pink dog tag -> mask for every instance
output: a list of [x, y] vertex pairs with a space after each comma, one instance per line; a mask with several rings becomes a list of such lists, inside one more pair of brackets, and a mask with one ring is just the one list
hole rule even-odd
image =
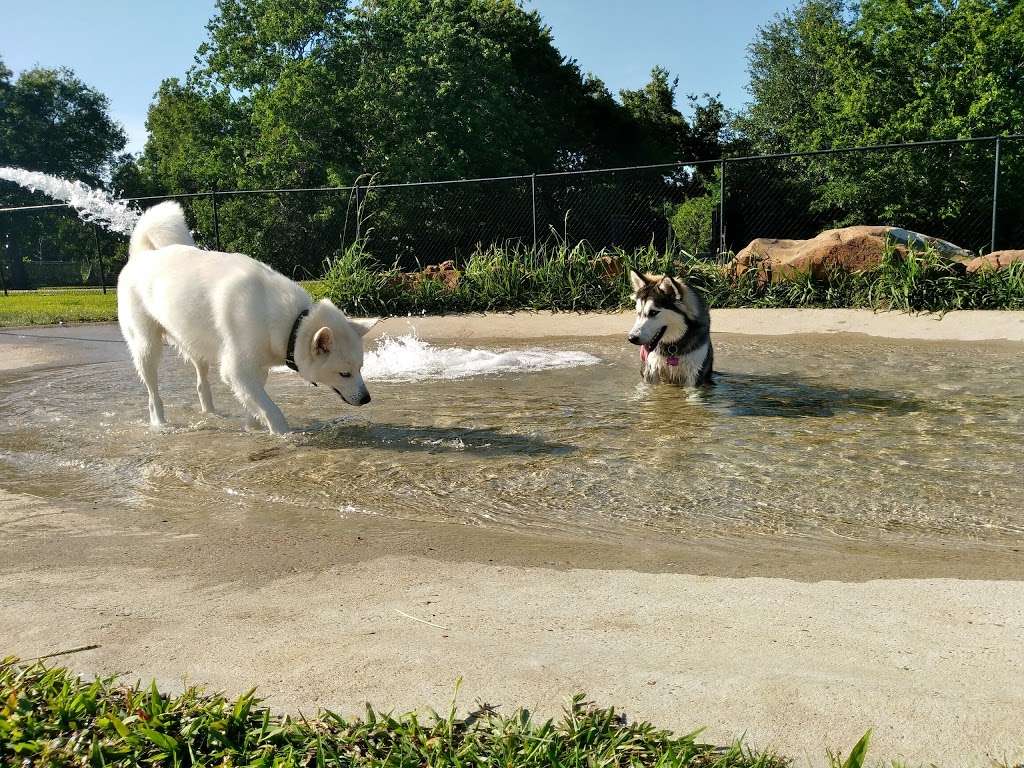
[[666, 361], [668, 365], [673, 367], [679, 365], [679, 358], [676, 356], [668, 357]]

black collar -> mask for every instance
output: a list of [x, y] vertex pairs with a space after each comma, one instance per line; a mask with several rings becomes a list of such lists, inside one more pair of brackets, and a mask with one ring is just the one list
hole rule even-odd
[[707, 341], [708, 330], [706, 324], [699, 321], [694, 321], [687, 318], [687, 329], [683, 336], [670, 343], [661, 340], [656, 348], [663, 357], [671, 357], [688, 354], [695, 350]]
[[296, 341], [300, 325], [303, 319], [310, 314], [310, 309], [305, 309], [299, 313], [294, 322], [291, 329], [286, 352], [285, 365], [297, 373], [299, 370], [294, 357]]

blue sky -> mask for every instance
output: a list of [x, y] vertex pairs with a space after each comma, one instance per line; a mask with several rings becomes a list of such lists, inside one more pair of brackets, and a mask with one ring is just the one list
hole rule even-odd
[[[212, 12], [214, 0], [179, 0], [172, 2], [57, 0], [0, 0], [0, 56], [15, 73], [35, 65], [72, 67], [83, 80], [110, 96], [113, 116], [128, 130], [131, 151], [140, 151], [145, 141], [145, 113], [161, 78], [183, 74], [192, 63], [196, 48], [205, 35], [205, 25]], [[788, 0], [527, 0], [528, 7], [537, 8], [552, 28], [558, 49], [604, 80], [612, 90], [642, 86], [653, 66], [659, 64], [679, 76], [681, 92], [720, 93], [727, 106], [738, 109], [745, 102], [745, 50], [757, 27], [794, 3]]]

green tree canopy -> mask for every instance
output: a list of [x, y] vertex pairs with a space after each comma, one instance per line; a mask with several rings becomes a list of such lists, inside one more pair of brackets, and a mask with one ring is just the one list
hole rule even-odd
[[[160, 86], [148, 116], [149, 139], [140, 164], [145, 176], [171, 193], [213, 188], [345, 186], [364, 173], [376, 173], [381, 183], [483, 177], [667, 161], [713, 151], [725, 115], [716, 99], [700, 101], [694, 127], [689, 124], [676, 105], [676, 85], [665, 70], [655, 68], [649, 85], [615, 99], [604, 84], [558, 51], [541, 16], [514, 0], [220, 0], [194, 67], [185, 80], [167, 80]], [[230, 245], [281, 265], [294, 262], [297, 250], [311, 271], [338, 246], [347, 230], [345, 198], [282, 196], [228, 202], [221, 211], [222, 233], [252, 233]], [[412, 252], [411, 234], [424, 227], [458, 251], [487, 236], [487, 207], [530, 212], [523, 188], [488, 189], [425, 190], [414, 198], [375, 195], [373, 228], [379, 242], [390, 242], [388, 256]], [[211, 213], [197, 200], [193, 217], [201, 230], [210, 230]]]
[[676, 87], [665, 70], [656, 68], [644, 89], [623, 92], [617, 103], [599, 79], [581, 72], [576, 62], [561, 56], [539, 14], [512, 0], [370, 0], [359, 4], [339, 0], [221, 0], [187, 82], [164, 81], [150, 111], [145, 164], [172, 190], [208, 185], [215, 176], [220, 184], [267, 183], [282, 185], [349, 182], [362, 172], [380, 172], [385, 179], [402, 181], [497, 175], [588, 167], [617, 162], [658, 162], [708, 150], [709, 134], [697, 135], [675, 105]]
[[0, 59], [0, 165], [10, 165], [82, 180], [93, 185], [101, 184], [108, 173], [112, 158], [127, 144], [124, 130], [109, 116], [109, 102], [106, 96], [82, 82], [69, 68], [26, 70], [12, 83], [12, 74]]
[[[1014, 0], [807, 0], [759, 30], [749, 49], [751, 103], [735, 124], [751, 151], [770, 153], [1018, 133], [1024, 125], [1024, 72], [1018, 52], [1024, 49], [1024, 4]], [[993, 143], [982, 143], [839, 155], [734, 166], [732, 180], [733, 219], [726, 228], [739, 237], [736, 248], [754, 236], [803, 237], [830, 226], [858, 223], [896, 224], [950, 239], [975, 250], [991, 243]], [[1015, 144], [1006, 147], [1001, 168], [1005, 182], [999, 208], [1018, 210], [1024, 196], [1024, 152]], [[1007, 232], [1005, 242], [1017, 242], [1017, 235]]]
[[147, 176], [168, 192], [189, 192], [246, 185], [246, 165], [254, 158], [252, 116], [248, 100], [230, 98], [226, 90], [200, 89], [192, 83], [169, 77], [161, 83], [147, 118], [148, 140], [140, 163]]
[[[110, 117], [108, 97], [84, 83], [69, 69], [28, 69], [13, 80], [11, 71], [0, 61], [0, 165], [19, 167], [83, 181], [93, 186], [103, 186], [108, 179], [117, 153], [124, 149], [126, 142], [124, 130]], [[84, 253], [91, 253], [92, 233], [65, 210], [28, 214], [13, 214], [0, 221], [10, 282], [16, 287], [27, 287], [30, 283], [25, 260], [69, 260]], [[12, 206], [51, 201], [5, 182], [0, 184], [0, 205]]]
[[939, 138], [952, 138], [1018, 132], [1024, 124], [1024, 72], [1017, 52], [1024, 50], [1024, 4], [1013, 0], [862, 0], [858, 5], [841, 0], [806, 0], [796, 8], [759, 30], [749, 50], [751, 104], [736, 124], [757, 151], [772, 152]]

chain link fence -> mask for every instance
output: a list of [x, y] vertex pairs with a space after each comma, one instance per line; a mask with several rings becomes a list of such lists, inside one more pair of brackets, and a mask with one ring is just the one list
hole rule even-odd
[[[674, 248], [707, 259], [724, 259], [756, 238], [811, 238], [826, 229], [856, 224], [890, 224], [948, 240], [977, 253], [1024, 246], [1024, 135], [866, 147], [647, 166], [455, 181], [394, 184], [364, 176], [348, 187], [211, 191], [134, 199], [143, 208], [167, 198], [180, 200], [201, 246], [248, 253], [296, 279], [320, 277], [329, 262], [358, 240], [381, 266], [413, 270], [450, 260], [462, 262], [478, 249], [499, 247], [541, 250], [552, 245], [585, 243], [594, 249]], [[4, 289], [78, 285], [103, 287], [112, 285], [127, 253], [127, 239], [80, 221], [66, 205], [1, 207], [5, 190], [0, 187], [0, 242], [3, 248], [2, 278]]]

